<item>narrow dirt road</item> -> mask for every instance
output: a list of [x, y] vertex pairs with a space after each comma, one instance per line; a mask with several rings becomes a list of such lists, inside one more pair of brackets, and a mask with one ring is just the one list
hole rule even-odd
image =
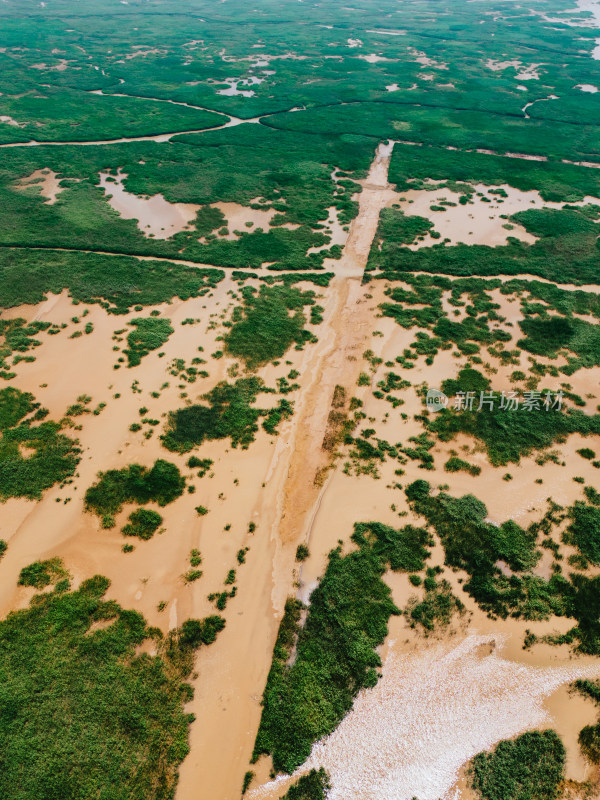
[[272, 650], [286, 597], [293, 592], [295, 547], [305, 539], [326, 486], [314, 476], [323, 475], [331, 461], [331, 453], [322, 447], [336, 385], [343, 387], [350, 398], [361, 368], [361, 359], [371, 327], [373, 310], [361, 282], [380, 212], [394, 194], [386, 181], [392, 143], [380, 145], [359, 198], [359, 212], [351, 227], [347, 244], [327, 293], [318, 344], [308, 349], [301, 373], [307, 378], [306, 388], [297, 402], [293, 419], [281, 435], [265, 477], [263, 498], [254, 513], [261, 533], [253, 548], [260, 548], [260, 558], [254, 557], [246, 575], [251, 594], [240, 592], [244, 610], [230, 618], [217, 643], [200, 655], [198, 669], [200, 676], [189, 711], [196, 712], [199, 720], [191, 728], [191, 751], [181, 768], [177, 800], [215, 799], [238, 800], [243, 778], [249, 763], [260, 718], [260, 701], [270, 666]]

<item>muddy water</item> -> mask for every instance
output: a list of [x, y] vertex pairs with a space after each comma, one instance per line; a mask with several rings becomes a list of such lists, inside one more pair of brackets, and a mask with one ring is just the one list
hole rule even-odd
[[[204, 444], [201, 455], [215, 460], [215, 477], [194, 481], [198, 491], [161, 510], [167, 532], [139, 545], [129, 557], [119, 554], [123, 539], [117, 531], [101, 531], [97, 519], [82, 513], [82, 495], [100, 469], [118, 467], [131, 460], [146, 464], [166, 455], [155, 436], [147, 442], [128, 430], [141, 405], [149, 406], [148, 416], [158, 418], [182, 404], [176, 380], [170, 379], [166, 368], [171, 358], [196, 356], [199, 340], [208, 352], [218, 349], [219, 328], [209, 331], [210, 312], [223, 312], [233, 285], [228, 278], [208, 297], [160, 306], [177, 329], [164, 347], [165, 359], [151, 352], [134, 371], [113, 371], [112, 334], [136, 314], [115, 318], [96, 305], [89, 308], [95, 332], [70, 342], [69, 331], [44, 340], [35, 363], [18, 365], [20, 388], [33, 392], [57, 419], [78, 394], [88, 393], [109, 404], [99, 416], [82, 416], [80, 477], [71, 488], [49, 490], [40, 504], [11, 500], [2, 510], [10, 546], [2, 565], [4, 581], [0, 587], [0, 612], [26, 604], [31, 592], [15, 588], [19, 568], [37, 558], [60, 554], [78, 581], [96, 572], [108, 575], [112, 582], [110, 596], [144, 613], [150, 623], [165, 629], [187, 619], [215, 612], [206, 595], [220, 587], [240, 547], [250, 546], [246, 564], [238, 569], [238, 596], [226, 607], [227, 626], [214, 645], [199, 652], [194, 699], [187, 708], [198, 716], [191, 728], [191, 753], [182, 765], [177, 800], [205, 797], [237, 800], [260, 718], [260, 703], [284, 602], [298, 576], [305, 593], [322, 573], [328, 551], [339, 538], [348, 539], [354, 521], [373, 519], [398, 525], [398, 512], [407, 511], [404, 493], [392, 489], [394, 463], [385, 464], [380, 480], [350, 478], [337, 468], [321, 485], [315, 484], [315, 472], [330, 462], [321, 445], [336, 384], [365, 400], [366, 413], [376, 419], [377, 433], [390, 441], [405, 441], [421, 429], [413, 419], [402, 421], [398, 413], [384, 419], [390, 405], [373, 398], [370, 387], [356, 387], [357, 374], [366, 367], [361, 355], [368, 346], [386, 360], [394, 358], [415, 336], [388, 319], [375, 319], [384, 285], [361, 287], [360, 279], [381, 210], [394, 194], [387, 185], [387, 164], [392, 146], [380, 148], [359, 197], [359, 215], [350, 229], [339, 272], [324, 295], [324, 322], [315, 330], [320, 342], [288, 355], [303, 387], [295, 396], [295, 417], [283, 424], [276, 440], [260, 433], [249, 451], [234, 451], [226, 441]], [[453, 677], [493, 673], [497, 665], [479, 667], [480, 649], [453, 656], [456, 642], [445, 643], [431, 663], [423, 659], [423, 642], [405, 652], [403, 628], [393, 629], [383, 655], [391, 670], [404, 671], [405, 659], [422, 658], [407, 669], [461, 661]], [[517, 488], [501, 480], [502, 472], [488, 466], [480, 478], [457, 475], [452, 487], [476, 492], [488, 505], [491, 519], [504, 520]], [[75, 311], [65, 293], [34, 308], [13, 309], [8, 315], [68, 322]], [[563, 668], [546, 652], [536, 663], [524, 662], [537, 705], [555, 702], [542, 680], [557, 681], [556, 673], [530, 673], [530, 669]], [[567, 470], [551, 464], [543, 468], [546, 492], [558, 494], [561, 479], [565, 494], [581, 492], [581, 486], [565, 482], [564, 474], [583, 474], [574, 453]], [[409, 379], [433, 384], [459, 364], [451, 353], [441, 353], [431, 367], [418, 366]], [[528, 461], [519, 473], [517, 510], [528, 516], [535, 472]], [[193, 400], [225, 376], [232, 360], [209, 361], [210, 377], [187, 389]], [[186, 587], [182, 580], [192, 546], [202, 550], [204, 576], [195, 584]], [[520, 644], [505, 631], [480, 627], [480, 636], [508, 634], [503, 661], [519, 663]], [[294, 561], [295, 548], [300, 541], [309, 541], [312, 555], [299, 576]], [[447, 454], [436, 448], [437, 471], [425, 476], [440, 484], [448, 478], [441, 468]], [[412, 415], [421, 409], [416, 395], [402, 408]], [[261, 374], [271, 385], [279, 372], [269, 365]], [[149, 395], [167, 379], [172, 383], [156, 400]], [[514, 680], [513, 666], [499, 665], [500, 674]], [[393, 591], [407, 597], [411, 589], [406, 581]], [[200, 519], [193, 510], [200, 503], [211, 511]], [[179, 324], [190, 316], [200, 318], [199, 327]], [[131, 393], [132, 378], [139, 379], [143, 394]], [[185, 457], [169, 454], [185, 473]], [[161, 599], [169, 602], [162, 616], [156, 607]], [[371, 719], [367, 702], [359, 720]], [[250, 520], [259, 525], [255, 534], [247, 532]], [[444, 683], [449, 709], [452, 690]], [[131, 509], [125, 509], [118, 520], [119, 527]], [[382, 337], [372, 337], [374, 327], [384, 332]], [[373, 377], [374, 383], [383, 376], [384, 366]], [[381, 747], [395, 757], [386, 740]], [[390, 679], [386, 685], [392, 691], [397, 681]]]
[[[361, 692], [352, 710], [332, 735], [315, 746], [302, 772], [323, 766], [331, 776], [330, 800], [410, 800], [415, 796], [423, 800], [436, 800], [446, 796], [458, 777], [461, 766], [477, 753], [489, 748], [499, 740], [509, 738], [529, 729], [551, 724], [552, 720], [543, 701], [563, 685], [579, 677], [595, 677], [600, 671], [600, 664], [589, 661], [552, 667], [540, 667], [520, 664], [505, 657], [503, 637], [496, 634], [470, 635], [457, 642], [423, 647], [415, 653], [396, 652], [392, 642], [384, 664], [382, 677], [374, 689]], [[259, 790], [250, 797], [277, 796]]]
[[239, 232], [246, 232], [255, 230], [257, 228], [269, 229], [271, 220], [277, 212], [273, 208], [260, 209], [256, 209], [233, 202], [218, 202], [211, 204], [211, 207], [218, 209], [224, 214], [229, 232], [225, 237], [218, 238], [237, 239]]
[[146, 237], [152, 236], [157, 239], [166, 239], [181, 231], [190, 229], [200, 207], [199, 205], [182, 203], [169, 203], [161, 193], [147, 198], [127, 192], [123, 184], [127, 176], [120, 169], [117, 176], [112, 176], [107, 173], [101, 172], [99, 176], [101, 187], [104, 191], [110, 205], [121, 216], [126, 219], [134, 219], [138, 227]]
[[341, 260], [325, 259], [324, 266], [328, 271], [332, 271], [338, 276], [346, 278], [362, 278], [377, 227], [381, 210], [397, 196], [388, 183], [387, 178], [390, 158], [394, 143], [390, 141], [379, 145], [376, 155], [366, 179], [361, 182], [362, 190], [359, 196], [359, 211], [357, 217], [353, 220], [342, 256]]
[[[352, 712], [329, 739], [317, 747], [302, 771], [321, 764], [331, 771], [334, 784], [333, 796], [347, 800], [456, 797], [453, 789], [464, 763], [476, 753], [502, 739], [536, 727], [554, 727], [567, 747], [567, 777], [572, 780], [586, 780], [591, 774], [576, 742], [579, 729], [595, 719], [596, 709], [568, 693], [567, 684], [578, 675], [600, 676], [600, 659], [575, 659], [568, 649], [539, 645], [526, 652], [522, 648], [524, 625], [515, 620], [492, 622], [461, 589], [466, 575], [444, 569], [444, 575], [468, 608], [453, 632], [429, 641], [409, 630], [403, 618], [391, 618], [389, 638], [382, 648], [384, 676], [374, 693], [364, 692]], [[525, 525], [543, 515], [548, 495], [567, 506], [581, 496], [581, 486], [565, 478], [581, 474], [591, 486], [597, 483], [596, 471], [575, 452], [586, 441], [577, 435], [558, 448], [567, 467], [549, 463], [540, 468], [531, 457], [508, 467], [515, 480], [503, 481], [506, 468], [493, 468], [468, 436], [434, 448], [436, 470], [423, 474], [414, 463], [405, 465], [404, 485], [418, 477], [426, 477], [434, 486], [448, 482], [443, 466], [452, 449], [469, 448], [468, 460], [482, 467], [482, 475], [453, 474], [451, 494], [474, 493], [487, 504], [489, 520], [499, 523], [510, 517]], [[394, 490], [396, 464], [392, 462], [380, 466], [380, 480], [350, 477], [338, 467], [327, 480], [312, 507], [305, 537], [311, 554], [298, 570], [298, 596], [305, 602], [326, 568], [328, 552], [342, 539], [347, 542], [355, 522], [377, 520], [396, 527], [405, 523], [422, 524], [408, 509], [404, 492]], [[423, 429], [412, 416], [420, 412], [421, 402], [411, 389], [402, 394], [407, 403], [397, 411], [372, 396], [372, 387], [354, 387], [353, 393], [363, 401], [369, 426], [389, 442], [403, 442]], [[384, 286], [370, 285], [366, 296], [372, 323], [384, 336], [371, 336], [367, 346], [385, 361], [391, 360], [414, 340], [415, 331], [402, 328], [389, 319], [376, 319], [376, 307], [384, 298]], [[456, 371], [463, 360], [443, 351], [429, 367], [421, 360], [406, 376], [415, 386], [424, 381], [433, 386]], [[289, 778], [270, 784], [265, 764], [260, 762], [252, 796], [273, 800], [285, 793]], [[404, 575], [387, 575], [396, 604], [401, 608], [418, 592]], [[600, 388], [599, 370], [587, 370], [572, 376], [573, 390], [579, 393]], [[538, 636], [568, 630], [573, 620], [555, 619], [527, 624]], [[520, 305], [494, 291], [494, 298], [503, 304], [499, 312], [516, 322], [521, 318]], [[512, 367], [499, 370], [493, 385], [509, 387]], [[438, 542], [429, 563], [444, 567], [444, 550]], [[383, 363], [372, 377], [373, 387], [388, 369]], [[548, 559], [541, 558], [539, 569], [548, 573]], [[456, 784], [464, 797], [470, 796], [463, 784]], [[400, 410], [409, 414], [403, 421]]]
[[58, 174], [47, 168], [36, 170], [29, 175], [21, 179], [16, 183], [16, 187], [20, 189], [24, 189], [32, 187], [37, 187], [40, 193], [46, 200], [49, 205], [55, 203], [58, 195], [66, 188], [60, 186], [60, 180]]
[[[329, 464], [330, 454], [322, 449], [334, 389], [339, 383], [351, 391], [360, 370], [360, 357], [368, 337], [372, 307], [365, 301], [361, 279], [381, 208], [387, 197], [387, 169], [391, 147], [379, 149], [360, 197], [359, 215], [350, 232], [343, 259], [347, 272], [336, 276], [322, 301], [324, 322], [318, 328], [319, 343], [305, 351], [296, 365], [303, 378], [303, 390], [295, 400], [295, 415], [271, 447], [269, 464], [260, 476], [264, 490], [251, 510], [259, 524], [261, 537], [255, 536], [247, 571], [243, 572], [248, 588], [240, 587], [240, 595], [246, 599], [236, 616], [228, 616], [228, 625], [215, 644], [198, 660], [202, 675], [190, 710], [198, 712], [199, 722], [191, 727], [191, 754], [182, 765], [177, 800], [190, 800], [197, 797], [198, 786], [202, 786], [203, 796], [231, 800], [238, 797], [243, 776], [248, 767], [260, 716], [260, 701], [271, 661], [271, 653], [286, 598], [293, 590], [295, 549], [306, 538], [323, 490], [315, 481], [315, 473]], [[244, 474], [249, 471], [245, 460]]]
[[[431, 190], [410, 190], [396, 196], [392, 202], [398, 202], [405, 214], [424, 217], [433, 222], [435, 230], [451, 245], [462, 243], [471, 245], [480, 244], [495, 246], [506, 244], [510, 236], [532, 245], [537, 239], [520, 225], [503, 218], [531, 208], [562, 208], [562, 203], [544, 201], [537, 190], [521, 191], [505, 184], [494, 188], [501, 189], [507, 194], [506, 198], [490, 193], [490, 187], [481, 184], [473, 185], [474, 193], [471, 203], [462, 206], [459, 202], [460, 195], [447, 189]], [[410, 250], [432, 245], [434, 241], [427, 235], [423, 241], [410, 245]], [[573, 205], [599, 204], [600, 200], [592, 197], [587, 197]], [[431, 205], [442, 209], [444, 200], [455, 204], [442, 210], [431, 210]]]

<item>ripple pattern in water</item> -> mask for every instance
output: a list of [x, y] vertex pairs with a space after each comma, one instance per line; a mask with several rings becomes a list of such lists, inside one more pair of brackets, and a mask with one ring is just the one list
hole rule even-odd
[[[491, 747], [500, 740], [512, 737], [529, 729], [551, 724], [542, 701], [562, 685], [581, 677], [595, 677], [600, 671], [598, 666], [533, 667], [507, 660], [499, 653], [502, 637], [470, 635], [453, 649], [440, 646], [415, 654], [396, 656], [390, 651], [379, 683], [372, 689], [361, 692], [352, 710], [332, 734], [314, 746], [310, 758], [297, 774], [322, 766], [330, 773], [332, 788], [328, 800], [433, 800], [447, 797], [462, 766], [476, 754]], [[489, 655], [481, 656], [482, 646], [495, 643], [496, 647]], [[258, 797], [274, 785], [268, 784], [252, 794]]]

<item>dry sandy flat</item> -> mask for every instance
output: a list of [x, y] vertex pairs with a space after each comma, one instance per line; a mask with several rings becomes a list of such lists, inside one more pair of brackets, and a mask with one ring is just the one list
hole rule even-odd
[[[76, 417], [83, 454], [73, 485], [48, 490], [40, 503], [12, 499], [2, 506], [3, 536], [9, 542], [0, 585], [0, 614], [27, 604], [32, 590], [15, 586], [20, 568], [38, 558], [60, 555], [77, 583], [97, 572], [112, 581], [109, 596], [143, 613], [151, 624], [166, 630], [187, 619], [215, 612], [206, 595], [222, 589], [228, 569], [236, 568], [238, 592], [224, 612], [228, 624], [212, 646], [199, 651], [191, 712], [197, 715], [190, 732], [191, 752], [182, 765], [176, 800], [195, 800], [199, 795], [226, 800], [238, 798], [260, 719], [260, 702], [286, 597], [295, 590], [305, 600], [326, 567], [328, 551], [342, 538], [347, 547], [354, 522], [374, 520], [397, 526], [413, 521], [403, 492], [393, 485], [425, 476], [435, 486], [450, 482], [452, 494], [474, 493], [485, 502], [492, 522], [515, 518], [522, 526], [544, 514], [548, 495], [565, 506], [581, 496], [581, 486], [570, 479], [579, 474], [594, 486], [599, 472], [574, 452], [589, 441], [575, 436], [556, 448], [567, 467], [549, 463], [540, 468], [531, 457], [507, 468], [491, 468], [484, 453], [467, 436], [434, 448], [435, 471], [425, 472], [409, 461], [401, 478], [393, 474], [398, 464], [389, 460], [379, 468], [380, 479], [343, 474], [344, 454], [332, 466], [331, 453], [322, 447], [336, 385], [361, 399], [378, 437], [405, 444], [423, 429], [412, 417], [423, 409], [413, 387], [424, 381], [436, 387], [467, 361], [444, 350], [428, 367], [421, 358], [413, 370], [399, 371], [414, 384], [401, 394], [406, 403], [397, 410], [371, 393], [388, 368], [382, 363], [372, 375], [372, 386], [356, 386], [359, 373], [370, 369], [362, 354], [369, 348], [385, 361], [392, 360], [414, 340], [417, 329], [405, 330], [388, 318], [377, 318], [377, 307], [384, 299], [385, 281], [360, 282], [381, 209], [399, 198], [386, 181], [392, 144], [380, 146], [359, 196], [359, 213], [347, 233], [342, 259], [325, 265], [336, 273], [328, 290], [305, 285], [321, 294], [324, 321], [313, 329], [319, 340], [258, 371], [269, 385], [296, 368], [300, 388], [286, 397], [294, 403], [294, 414], [272, 438], [261, 430], [246, 452], [224, 441], [206, 442], [196, 453], [215, 462], [210, 473], [199, 479], [185, 465], [188, 457], [166, 452], [157, 439], [168, 412], [202, 395], [235, 367], [232, 358], [211, 359], [239, 288], [227, 277], [209, 296], [157, 306], [176, 330], [160, 350], [149, 353], [138, 367], [116, 369], [115, 332], [151, 310], [115, 317], [96, 305], [73, 305], [65, 292], [38, 305], [12, 309], [2, 315], [69, 324], [58, 336], [40, 333], [35, 363], [19, 363], [14, 385], [33, 393], [57, 420], [81, 393], [93, 396], [89, 408], [107, 402], [101, 414]], [[528, 727], [552, 724], [566, 736], [569, 776], [579, 780], [587, 768], [575, 746], [575, 726], [590, 721], [590, 711], [560, 688], [575, 674], [600, 674], [600, 659], [571, 659], [565, 648], [522, 650], [523, 625], [491, 622], [461, 593], [469, 613], [448, 633], [431, 642], [407, 628], [404, 618], [392, 618], [389, 639], [383, 647], [384, 677], [375, 690], [363, 693], [337, 735], [356, 743], [369, 732], [368, 747], [389, 755], [390, 770], [373, 759], [383, 797], [403, 798], [392, 771], [414, 769], [415, 781], [423, 779], [422, 753], [404, 750], [382, 730], [372, 730], [374, 710], [382, 703], [391, 710], [407, 703], [406, 673], [420, 689], [400, 732], [428, 735], [440, 750], [437, 788], [455, 783], [463, 763], [478, 749]], [[160, 511], [166, 531], [123, 555], [120, 528], [132, 509], [125, 507], [112, 531], [101, 530], [98, 519], [83, 512], [83, 494], [99, 472], [134, 462], [150, 465], [159, 457], [175, 462], [196, 488]], [[334, 738], [312, 757], [332, 765], [335, 796], [366, 798], [354, 763], [343, 769]], [[431, 674], [440, 675], [447, 732], [419, 723], [432, 690]], [[187, 385], [168, 373], [171, 360], [204, 357], [209, 377]], [[442, 470], [452, 448], [464, 454], [483, 469], [479, 477]], [[230, 230], [241, 221], [267, 227], [271, 210], [235, 207], [228, 216]], [[600, 393], [600, 369], [581, 370], [569, 379], [576, 393]], [[143, 405], [161, 424], [149, 440], [128, 430]], [[188, 586], [183, 582], [192, 548], [201, 550], [203, 577]], [[389, 576], [396, 603], [405, 605], [414, 590], [404, 576]], [[494, 291], [501, 312], [516, 328], [521, 306]], [[467, 728], [472, 734], [469, 746], [455, 747], [448, 758], [445, 745]], [[511, 367], [500, 368], [494, 378], [495, 389], [510, 388]], [[293, 557], [298, 543], [309, 543], [311, 557], [299, 568]], [[269, 759], [258, 763], [253, 789], [268, 781]], [[535, 633], [568, 627], [570, 621], [528, 624]], [[477, 726], [475, 704], [487, 703], [489, 724]], [[468, 680], [477, 680], [480, 694], [455, 691]], [[92, 321], [94, 332], [71, 340], [69, 335]], [[461, 574], [445, 570], [445, 575], [459, 594]], [[278, 398], [259, 394], [256, 405], [269, 408]], [[249, 546], [245, 565], [237, 565], [236, 551]], [[431, 563], [444, 563], [438, 542]], [[546, 379], [543, 384], [557, 389], [560, 379]], [[194, 512], [200, 504], [210, 509], [205, 517]], [[523, 687], [536, 699], [528, 708]], [[501, 689], [486, 692], [503, 675]], [[181, 325], [188, 318], [201, 320], [196, 325]], [[514, 477], [510, 483], [502, 479], [508, 469]], [[504, 711], [515, 706], [512, 722]], [[505, 213], [508, 201], [493, 212]]]

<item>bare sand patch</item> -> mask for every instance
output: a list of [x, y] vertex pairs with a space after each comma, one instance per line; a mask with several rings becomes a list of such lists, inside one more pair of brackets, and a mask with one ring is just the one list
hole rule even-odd
[[99, 173], [101, 189], [103, 188], [110, 206], [125, 219], [134, 219], [138, 227], [147, 237], [152, 236], [158, 239], [166, 239], [181, 231], [191, 229], [200, 205], [185, 203], [170, 203], [160, 194], [145, 198], [126, 191], [123, 183], [128, 175], [120, 170], [116, 176], [103, 172]]
[[395, 60], [377, 54], [373, 54], [363, 55], [359, 55], [358, 58], [372, 64], [381, 62], [382, 61], [390, 61]]
[[528, 65], [524, 65], [522, 61], [518, 60], [499, 60], [489, 58], [485, 63], [486, 67], [494, 71], [502, 71], [510, 68], [514, 69], [516, 73], [515, 78], [522, 81], [535, 80], [539, 80], [541, 63], [537, 63]]
[[149, 47], [144, 45], [133, 45], [132, 48], [134, 52], [125, 55], [125, 60], [130, 60], [139, 57], [145, 57], [149, 55], [166, 55], [168, 51], [164, 49], [158, 48]]
[[[255, 91], [251, 89], [239, 89], [240, 85], [244, 87], [259, 85], [264, 82], [265, 78], [259, 78], [255, 76], [252, 76], [247, 78], [229, 78], [222, 81], [214, 82], [218, 84], [222, 83], [226, 84], [226, 88], [217, 91], [217, 94], [224, 96], [239, 96], [248, 98], [255, 96]], [[264, 62], [266, 66], [269, 62]]]
[[370, 29], [365, 32], [372, 33], [384, 35], [398, 36], [402, 36], [406, 35], [406, 30], [399, 30], [377, 29]]
[[449, 66], [444, 62], [440, 62], [432, 58], [427, 56], [425, 52], [409, 47], [408, 50], [409, 54], [413, 57], [413, 61], [423, 66], [427, 66], [447, 70]]

